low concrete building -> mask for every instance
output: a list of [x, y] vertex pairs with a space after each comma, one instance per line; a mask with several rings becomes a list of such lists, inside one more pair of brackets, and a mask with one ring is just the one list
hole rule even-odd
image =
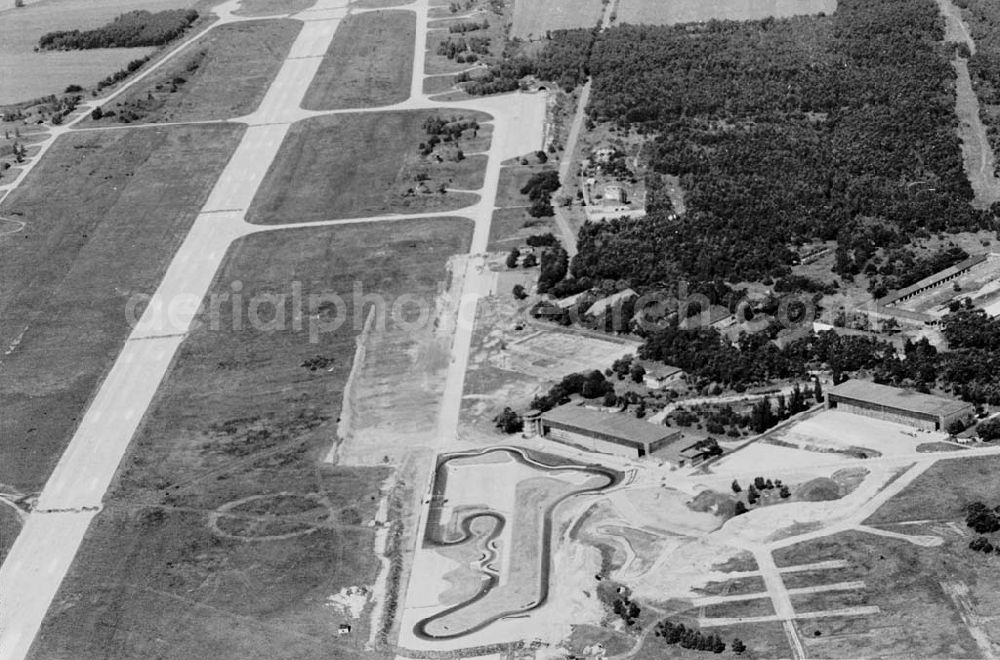
[[603, 193], [603, 203], [607, 206], [621, 206], [627, 202], [627, 195], [622, 185], [612, 184], [604, 186]]
[[968, 424], [974, 417], [975, 411], [973, 404], [951, 398], [920, 393], [908, 390], [857, 380], [849, 380], [834, 387], [826, 392], [827, 407], [856, 414], [908, 425], [927, 430], [946, 430], [956, 420]]
[[628, 412], [612, 413], [602, 412], [574, 404], [567, 404], [542, 414], [533, 420], [537, 434], [555, 441], [574, 446], [590, 451], [639, 458], [652, 455], [679, 440], [682, 434], [678, 429], [655, 424], [638, 419]]
[[682, 369], [670, 365], [651, 363], [642, 363], [646, 371], [643, 377], [643, 383], [647, 388], [656, 390], [664, 387], [670, 382], [680, 377], [683, 373]]

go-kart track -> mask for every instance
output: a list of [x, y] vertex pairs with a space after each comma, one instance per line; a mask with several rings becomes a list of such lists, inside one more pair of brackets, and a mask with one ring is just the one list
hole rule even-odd
[[[111, 369], [95, 395], [0, 569], [0, 660], [25, 659], [58, 590], [136, 432], [189, 330], [230, 245], [254, 232], [291, 230], [300, 227], [396, 221], [441, 215], [437, 213], [393, 215], [268, 226], [248, 224], [245, 215], [294, 122], [328, 114], [447, 108], [483, 112], [492, 116], [493, 132], [484, 181], [477, 203], [447, 215], [474, 220], [475, 226], [459, 309], [468, 319], [457, 324], [440, 416], [441, 443], [455, 437], [472, 329], [471, 317], [477, 299], [489, 292], [490, 274], [483, 266], [502, 161], [542, 148], [545, 95], [515, 94], [442, 104], [423, 94], [429, 0], [421, 0], [398, 8], [416, 13], [417, 25], [410, 99], [395, 105], [327, 112], [302, 110], [301, 104], [343, 18], [354, 11], [347, 0], [318, 0], [311, 8], [287, 16], [305, 23], [256, 112], [229, 120], [249, 127]], [[240, 0], [229, 0], [211, 10], [220, 18], [108, 97], [81, 104], [76, 118], [53, 130], [33, 162], [24, 167], [7, 192], [22, 184], [56, 139], [88, 117], [92, 109], [110, 102], [218, 26], [234, 22], [263, 19], [236, 16]]]
[[[424, 551], [431, 552], [435, 549], [471, 545], [482, 553], [478, 561], [482, 583], [474, 595], [421, 620], [414, 626], [413, 635], [422, 640], [454, 639], [472, 634], [501, 619], [526, 613], [545, 604], [549, 593], [553, 512], [561, 503], [572, 497], [604, 491], [620, 483], [623, 474], [598, 465], [550, 465], [525, 450], [514, 448], [492, 448], [487, 450], [447, 454], [439, 457], [426, 520], [423, 547]], [[478, 471], [496, 469], [498, 463], [481, 461], [486, 458], [503, 458], [506, 465], [513, 463], [529, 470], [524, 481], [558, 477], [562, 475], [587, 476], [586, 481], [572, 486], [567, 492], [548, 499], [540, 510], [533, 502], [514, 501], [512, 527], [533, 536], [528, 539], [516, 534], [498, 550], [497, 542], [508, 528], [506, 516], [484, 503], [470, 503], [468, 507], [449, 505], [451, 498], [468, 498], [468, 490], [448, 491], [449, 474], [458, 463], [481, 478]], [[481, 614], [470, 612], [501, 588], [502, 578], [507, 576], [494, 563], [499, 554], [514, 552], [514, 545], [542, 548], [531, 560], [536, 566], [513, 565], [509, 557], [501, 557], [511, 575], [510, 582], [537, 577], [536, 592], [528, 601], [510, 608], [492, 608]], [[531, 513], [540, 513], [540, 525], [518, 525], [518, 518], [529, 517]], [[479, 521], [494, 521], [492, 529], [476, 533], [472, 526]], [[463, 611], [471, 615], [471, 625], [456, 625], [450, 622], [464, 617], [454, 616]], [[457, 526], [460, 533], [453, 537], [447, 533]], [[484, 490], [477, 495], [494, 495], [495, 489], [488, 493]]]

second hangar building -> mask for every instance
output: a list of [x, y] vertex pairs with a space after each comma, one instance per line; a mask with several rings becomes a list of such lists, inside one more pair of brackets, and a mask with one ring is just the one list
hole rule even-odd
[[926, 430], [946, 430], [955, 421], [969, 422], [974, 418], [975, 410], [973, 404], [962, 401], [858, 380], [849, 380], [834, 387], [827, 392], [827, 407], [912, 426]]

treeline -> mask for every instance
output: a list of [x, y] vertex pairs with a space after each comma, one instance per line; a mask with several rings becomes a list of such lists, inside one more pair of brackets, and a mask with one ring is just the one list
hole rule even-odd
[[[875, 382], [929, 392], [934, 388], [948, 391], [971, 403], [1000, 405], [1000, 320], [991, 319], [981, 310], [963, 309], [945, 316], [942, 330], [951, 350], [941, 353], [924, 338], [916, 342], [906, 340], [901, 358], [892, 344], [872, 337], [839, 335], [831, 331], [815, 333], [791, 342], [780, 348], [772, 341], [781, 326], [777, 324], [762, 332], [742, 335], [734, 345], [713, 328], [681, 329], [674, 323], [650, 333], [639, 352], [640, 358], [659, 361], [679, 367], [698, 380], [697, 387], [705, 387], [713, 383], [740, 391], [750, 386], [766, 384], [777, 379], [806, 378], [810, 370], [830, 369], [836, 384], [859, 372], [866, 372]], [[960, 432], [963, 428], [954, 427], [949, 432]]]
[[904, 248], [888, 251], [878, 265], [875, 259], [865, 268], [871, 282], [870, 289], [876, 298], [881, 298], [891, 291], [907, 287], [937, 272], [954, 265], [968, 258], [969, 254], [960, 247], [953, 246], [919, 258], [912, 250]]
[[101, 90], [123, 80], [139, 69], [151, 59], [148, 55], [144, 57], [132, 60], [122, 69], [108, 76], [97, 83], [96, 90]]
[[589, 74], [589, 60], [597, 32], [596, 28], [592, 30], [582, 29], [550, 31], [544, 47], [536, 55], [505, 54], [504, 58], [490, 65], [486, 72], [478, 74], [473, 78], [471, 74], [463, 73], [456, 77], [457, 83], [467, 83], [464, 88], [468, 93], [475, 95], [487, 95], [507, 92], [519, 89], [523, 77], [534, 76], [545, 81], [550, 81], [569, 91], [585, 82]]
[[153, 13], [143, 10], [132, 11], [119, 15], [110, 23], [92, 30], [55, 31], [44, 34], [39, 41], [38, 50], [71, 50], [105, 48], [128, 48], [158, 46], [166, 44], [181, 35], [199, 16], [198, 12], [192, 9], [177, 9]]
[[[708, 651], [719, 654], [725, 651], [726, 645], [717, 634], [705, 634], [694, 628], [688, 628], [682, 623], [674, 623], [668, 620], [663, 620], [655, 626], [654, 635], [663, 639], [666, 644], [673, 645], [678, 645], [686, 649]], [[738, 640], [734, 640], [733, 649], [735, 653], [740, 654], [745, 650], [745, 645]]]
[[797, 257], [793, 247], [817, 240], [838, 240], [836, 271], [847, 280], [864, 270], [879, 249], [893, 249], [936, 232], [990, 227], [993, 214], [974, 210], [969, 204], [973, 194], [964, 172], [956, 126], [950, 51], [942, 47], [943, 23], [933, 0], [842, 0], [833, 16], [742, 22], [713, 22], [700, 26], [619, 26], [598, 34], [585, 68], [594, 80], [589, 117], [655, 133], [650, 159], [656, 172], [680, 176], [688, 213], [676, 219], [668, 208], [653, 208], [644, 222], [619, 221], [586, 227], [572, 272], [597, 277], [624, 277], [638, 281], [666, 278], [752, 280], [787, 276]]

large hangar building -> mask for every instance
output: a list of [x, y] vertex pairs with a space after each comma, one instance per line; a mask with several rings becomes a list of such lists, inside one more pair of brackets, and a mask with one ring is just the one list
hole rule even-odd
[[681, 439], [682, 433], [677, 429], [644, 421], [625, 413], [607, 413], [568, 403], [542, 414], [534, 420], [537, 434], [552, 440], [592, 451], [637, 458], [659, 454], [673, 463], [684, 459], [679, 456], [674, 456], [672, 451], [660, 452]]
[[849, 380], [832, 388], [826, 393], [827, 407], [856, 414], [904, 424], [927, 430], [947, 430], [952, 423], [959, 420], [967, 424], [975, 415], [974, 406], [968, 402], [857, 380]]

